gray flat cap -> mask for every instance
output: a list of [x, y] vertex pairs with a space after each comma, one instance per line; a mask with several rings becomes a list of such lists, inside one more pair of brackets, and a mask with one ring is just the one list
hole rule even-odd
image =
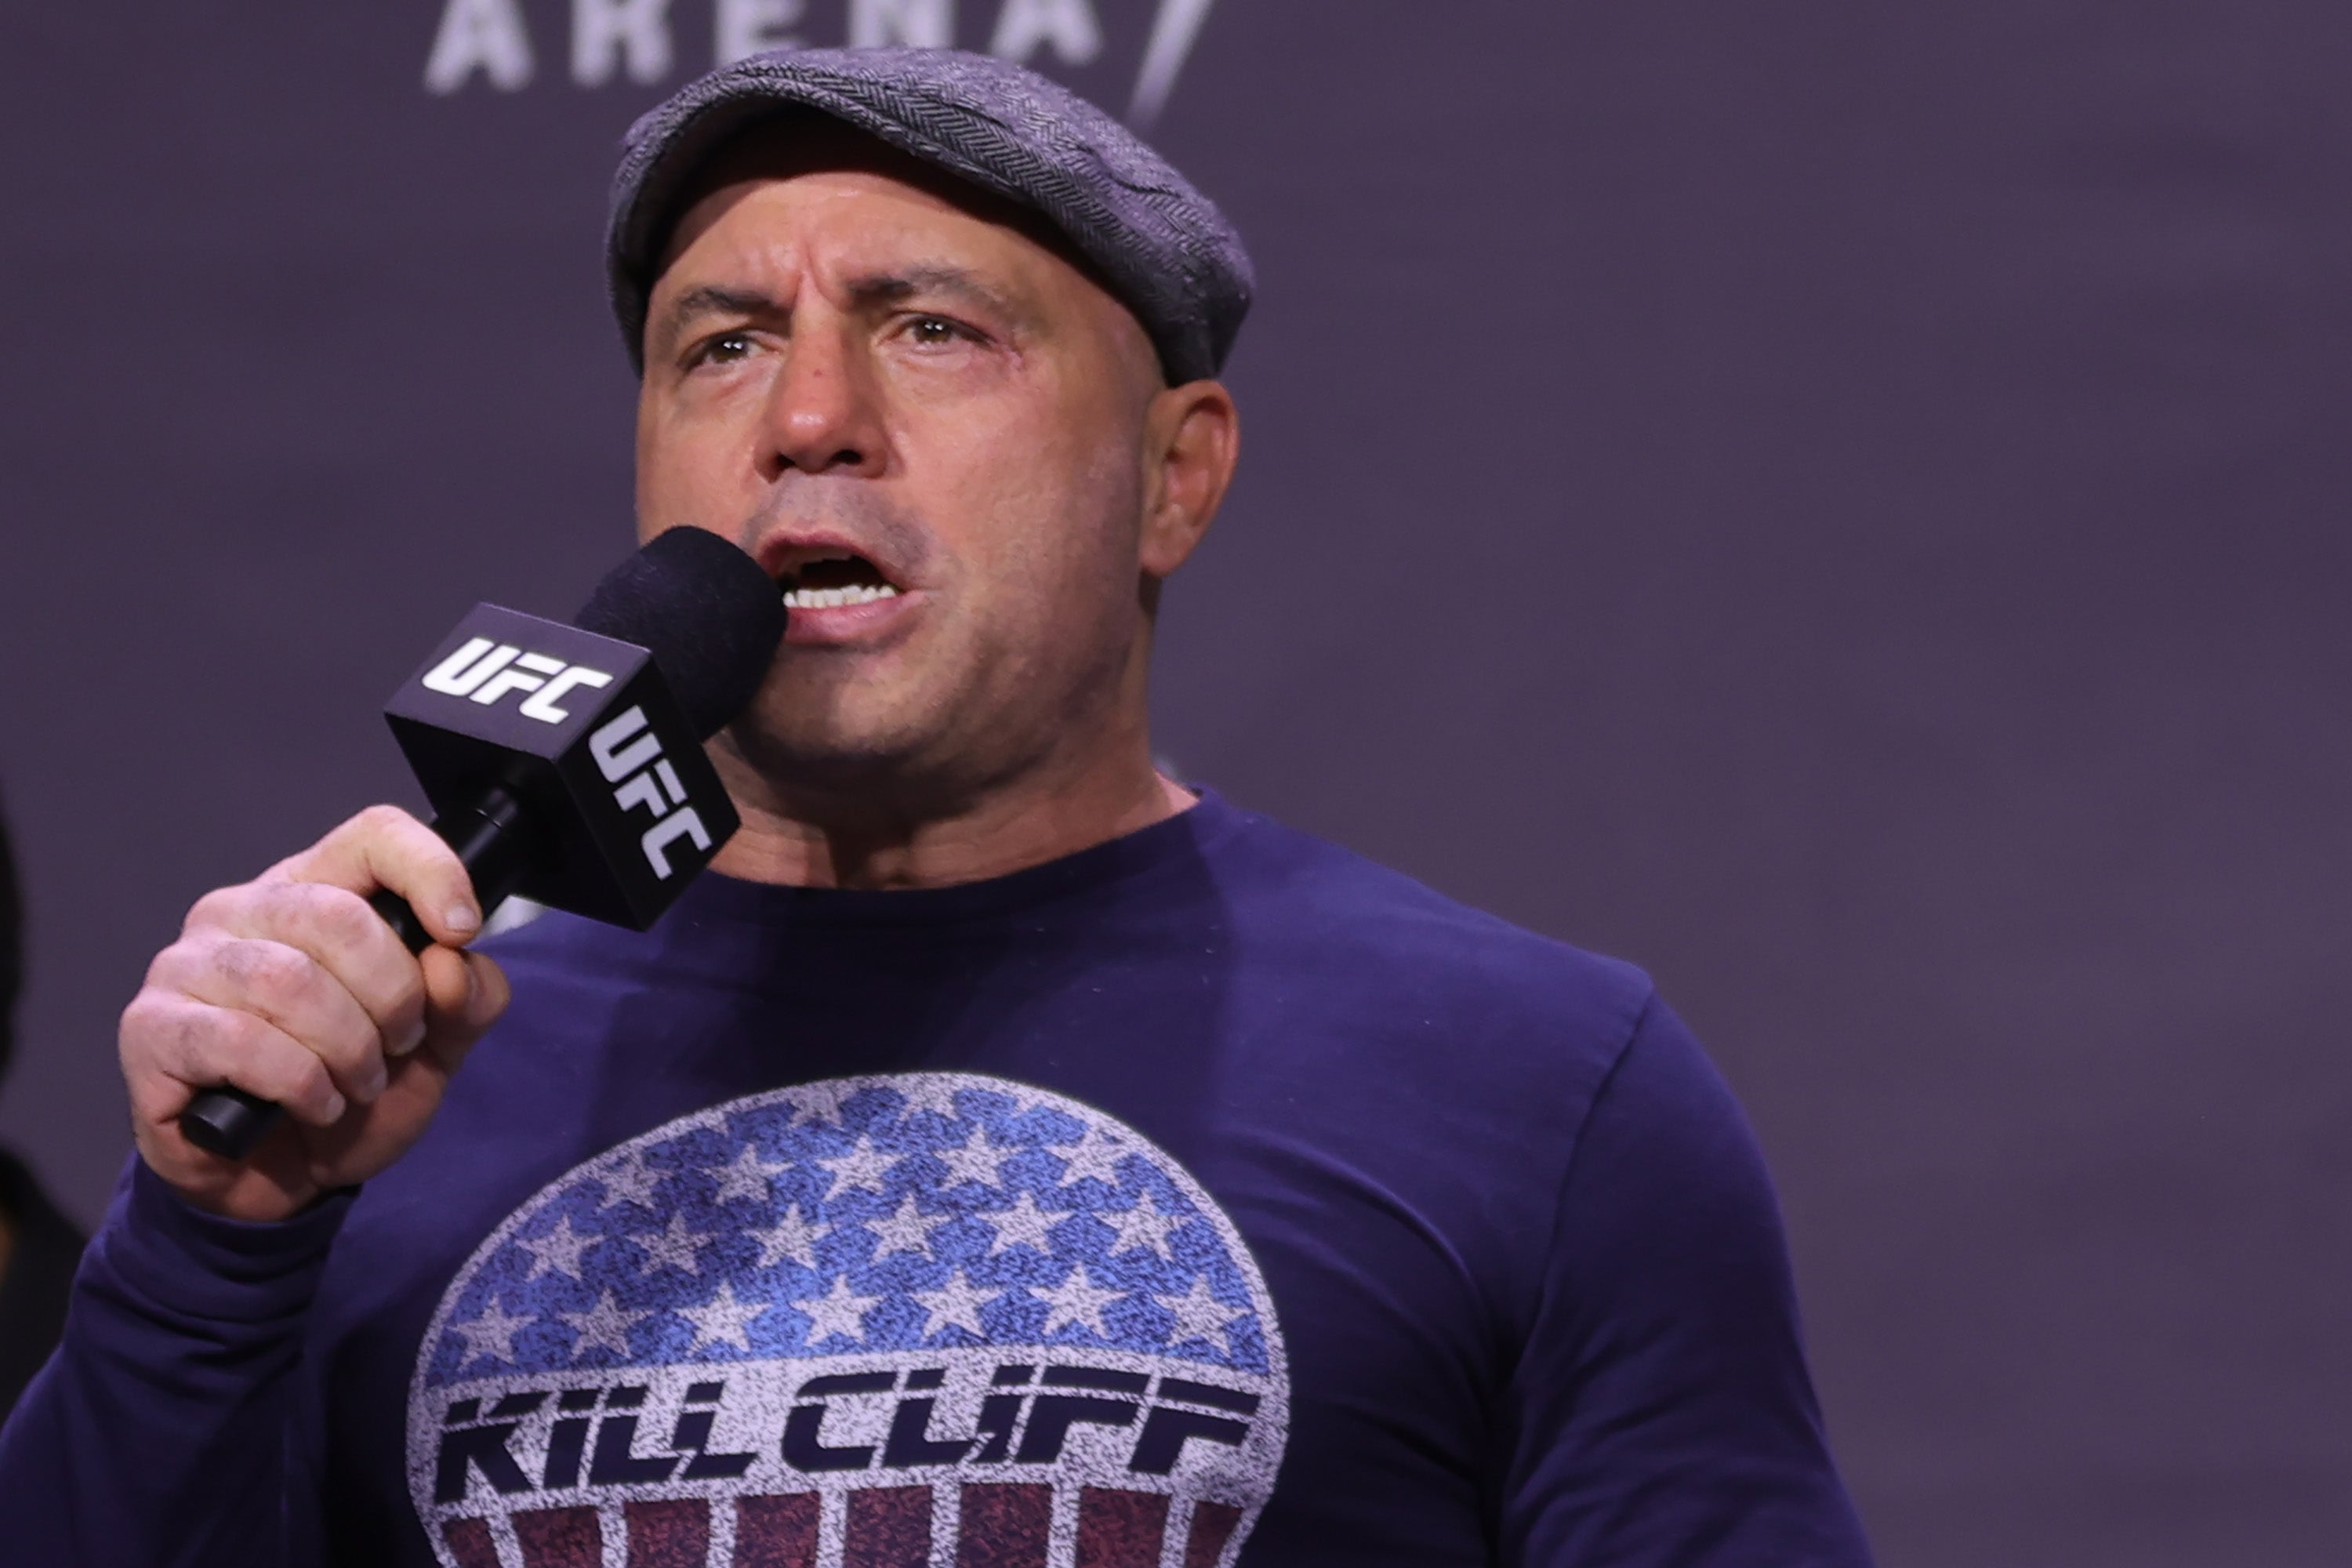
[[632, 358], [641, 370], [646, 309], [677, 199], [698, 165], [735, 132], [789, 106], [815, 109], [981, 188], [1040, 213], [1090, 259], [1150, 333], [1171, 385], [1214, 375], [1222, 368], [1250, 303], [1254, 274], [1239, 237], [1214, 205], [1118, 121], [1041, 75], [990, 57], [953, 49], [786, 49], [751, 57], [693, 81], [630, 128], [614, 187], [606, 248], [612, 300]]

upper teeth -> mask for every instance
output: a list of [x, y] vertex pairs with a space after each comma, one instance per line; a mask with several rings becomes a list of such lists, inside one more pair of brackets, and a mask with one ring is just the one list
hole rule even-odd
[[788, 609], [812, 609], [861, 605], [897, 595], [899, 590], [887, 584], [878, 585], [856, 585], [825, 589], [793, 588], [782, 594], [783, 603]]

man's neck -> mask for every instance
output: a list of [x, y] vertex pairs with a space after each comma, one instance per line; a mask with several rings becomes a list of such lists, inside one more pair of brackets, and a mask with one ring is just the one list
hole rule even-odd
[[878, 822], [864, 815], [853, 819], [817, 808], [767, 805], [741, 801], [743, 826], [712, 862], [713, 868], [738, 879], [801, 887], [885, 889], [940, 887], [988, 879], [1059, 858], [1168, 819], [1196, 804], [1194, 795], [1145, 764], [1132, 770], [1084, 773], [1064, 783], [991, 793], [959, 812], [906, 822]]

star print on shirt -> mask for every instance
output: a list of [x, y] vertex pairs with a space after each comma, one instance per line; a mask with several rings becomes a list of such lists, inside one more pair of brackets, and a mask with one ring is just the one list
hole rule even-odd
[[1044, 1333], [1050, 1338], [1057, 1330], [1070, 1326], [1082, 1326], [1099, 1338], [1108, 1339], [1110, 1331], [1103, 1323], [1102, 1308], [1124, 1295], [1120, 1290], [1097, 1289], [1093, 1283], [1083, 1263], [1057, 1288], [1043, 1295], [1049, 1307]]
[[691, 1231], [684, 1213], [674, 1214], [662, 1233], [635, 1233], [628, 1238], [646, 1254], [643, 1271], [649, 1274], [666, 1267], [690, 1275], [699, 1275], [698, 1250], [711, 1237]]
[[910, 1118], [919, 1113], [936, 1114], [950, 1121], [960, 1119], [962, 1113], [956, 1101], [961, 1088], [950, 1079], [924, 1078], [906, 1080], [902, 1091], [901, 1115]]
[[746, 1231], [761, 1247], [757, 1267], [765, 1269], [788, 1259], [812, 1270], [819, 1266], [814, 1250], [820, 1230], [803, 1218], [797, 1207], [788, 1207], [772, 1226]]
[[913, 1299], [924, 1308], [928, 1316], [921, 1334], [927, 1340], [950, 1327], [963, 1330], [976, 1340], [984, 1341], [987, 1333], [980, 1319], [981, 1307], [998, 1298], [992, 1293], [972, 1288], [964, 1269], [958, 1268], [946, 1284], [937, 1290], [912, 1292]]
[[453, 1325], [455, 1331], [464, 1337], [471, 1358], [489, 1358], [511, 1363], [516, 1357], [512, 1341], [516, 1334], [539, 1321], [536, 1317], [509, 1316], [504, 1310], [494, 1294], [482, 1315], [473, 1322]]
[[[1286, 1360], [1266, 1287], [1232, 1220], [1177, 1159], [1105, 1111], [1054, 1091], [974, 1073], [849, 1078], [747, 1096], [680, 1117], [592, 1157], [547, 1184], [486, 1237], [447, 1287], [421, 1350], [409, 1410], [408, 1481], [418, 1516], [445, 1564], [533, 1554], [556, 1517], [593, 1520], [581, 1549], [668, 1561], [656, 1525], [692, 1559], [768, 1559], [787, 1517], [804, 1520], [825, 1562], [1060, 1562], [1076, 1541], [1150, 1564], [1230, 1562], [1278, 1471], [1288, 1423]], [[861, 1496], [887, 1485], [897, 1502], [928, 1497], [929, 1529], [883, 1550]], [[1114, 1515], [1150, 1521], [1149, 1540], [1099, 1534]], [[1018, 1524], [982, 1502], [1045, 1497]]]
[[1167, 1238], [1183, 1222], [1185, 1216], [1164, 1214], [1148, 1189], [1129, 1210], [1097, 1211], [1096, 1217], [1113, 1226], [1118, 1236], [1109, 1251], [1114, 1255], [1139, 1249], [1150, 1250], [1163, 1259], [1171, 1259]]
[[1099, 1130], [1089, 1126], [1073, 1148], [1055, 1147], [1052, 1151], [1066, 1162], [1066, 1167], [1057, 1184], [1066, 1187], [1087, 1179], [1099, 1180], [1115, 1192], [1121, 1186], [1118, 1167], [1132, 1152], [1103, 1135]]
[[563, 1274], [574, 1279], [582, 1279], [582, 1255], [604, 1237], [595, 1234], [583, 1235], [574, 1229], [570, 1215], [560, 1216], [556, 1228], [539, 1239], [521, 1239], [518, 1243], [531, 1258], [531, 1267], [523, 1279], [526, 1284], [547, 1273]]
[[656, 1187], [667, 1173], [651, 1169], [640, 1157], [632, 1157], [600, 1173], [606, 1195], [599, 1209], [607, 1209], [625, 1205], [633, 1205], [650, 1210], [656, 1208]]
[[890, 1215], [867, 1222], [867, 1226], [880, 1239], [874, 1256], [877, 1261], [896, 1253], [909, 1253], [927, 1258], [930, 1258], [930, 1234], [945, 1220], [929, 1220], [920, 1214], [915, 1197], [910, 1194], [903, 1198], [898, 1209]]
[[597, 1157], [547, 1188], [491, 1240], [474, 1283], [449, 1299], [427, 1383], [513, 1373], [1028, 1342], [1160, 1355], [1254, 1373], [1265, 1367], [1265, 1327], [1229, 1231], [1181, 1169], [1133, 1132], [1073, 1102], [1001, 1080], [942, 1074], [939, 1078], [839, 1080], [715, 1107]]
[[1050, 1237], [1051, 1228], [1067, 1217], [1066, 1214], [1040, 1212], [1032, 1194], [1024, 1191], [1018, 1194], [1011, 1209], [983, 1215], [982, 1218], [996, 1231], [989, 1251], [992, 1258], [1020, 1245], [1034, 1248], [1042, 1256], [1052, 1257], [1054, 1248]]
[[625, 1362], [634, 1353], [629, 1336], [632, 1329], [655, 1314], [650, 1311], [629, 1312], [618, 1306], [613, 1290], [606, 1289], [593, 1307], [585, 1312], [561, 1312], [556, 1315], [572, 1327], [577, 1336], [572, 1352], [574, 1363], [583, 1361], [593, 1351], [601, 1347]]
[[695, 1325], [696, 1337], [688, 1353], [717, 1344], [730, 1344], [748, 1352], [752, 1348], [746, 1335], [746, 1326], [769, 1309], [765, 1301], [740, 1302], [737, 1300], [730, 1285], [723, 1281], [711, 1300], [700, 1306], [678, 1309], [678, 1314]]
[[877, 1151], [869, 1136], [860, 1136], [855, 1148], [848, 1154], [817, 1159], [814, 1163], [832, 1173], [835, 1185], [829, 1187], [824, 1195], [829, 1199], [864, 1189], [881, 1195], [885, 1179], [900, 1157]]
[[772, 1200], [772, 1178], [790, 1169], [790, 1162], [769, 1163], [762, 1160], [757, 1148], [747, 1142], [733, 1161], [725, 1165], [708, 1168], [718, 1183], [712, 1203], [722, 1205], [733, 1200], [746, 1200], [761, 1205]]
[[832, 1291], [821, 1299], [795, 1300], [794, 1305], [812, 1319], [807, 1342], [813, 1346], [837, 1335], [861, 1341], [865, 1336], [864, 1315], [880, 1303], [883, 1297], [860, 1295], [852, 1290], [845, 1274], [834, 1277]]
[[1156, 1294], [1153, 1299], [1171, 1312], [1176, 1320], [1169, 1342], [1172, 1348], [1192, 1340], [1202, 1340], [1227, 1355], [1232, 1352], [1226, 1331], [1236, 1321], [1248, 1315], [1245, 1310], [1230, 1308], [1214, 1299], [1204, 1279], [1195, 1278], [1191, 1290], [1181, 1298]]
[[993, 1188], [1003, 1184], [1002, 1167], [1005, 1162], [1020, 1152], [1016, 1149], [999, 1149], [991, 1142], [984, 1129], [975, 1127], [961, 1144], [936, 1149], [934, 1153], [949, 1169], [948, 1187], [971, 1182], [983, 1187]]

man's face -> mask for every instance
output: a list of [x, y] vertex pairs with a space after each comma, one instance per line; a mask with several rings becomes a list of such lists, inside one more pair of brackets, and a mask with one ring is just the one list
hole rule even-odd
[[788, 639], [753, 709], [723, 742], [769, 783], [789, 789], [973, 790], [1014, 774], [1139, 697], [1150, 621], [1142, 546], [1159, 372], [1151, 346], [1135, 318], [1067, 259], [883, 149], [841, 136], [792, 152], [740, 154], [680, 222], [649, 303], [637, 440], [640, 532], [698, 525], [736, 540], [778, 579], [791, 608]]

